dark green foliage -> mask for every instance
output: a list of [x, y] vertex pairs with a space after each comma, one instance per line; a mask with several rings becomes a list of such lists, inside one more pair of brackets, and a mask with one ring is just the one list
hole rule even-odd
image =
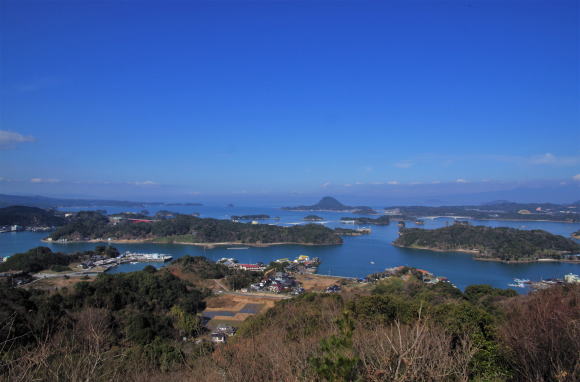
[[115, 311], [130, 308], [148, 312], [168, 311], [172, 306], [177, 305], [183, 308], [186, 312], [195, 313], [204, 308], [203, 298], [205, 297], [199, 290], [190, 288], [186, 283], [166, 271], [150, 272], [146, 271], [112, 275], [102, 274], [93, 282], [82, 282], [75, 284], [75, 293], [70, 296], [69, 300], [72, 306], [76, 307], [89, 306], [99, 308], [105, 308]]
[[180, 242], [211, 243], [230, 242], [254, 244], [267, 243], [296, 243], [319, 244], [341, 244], [342, 240], [333, 230], [317, 224], [312, 224], [289, 227], [285, 227], [261, 224], [252, 224], [236, 223], [228, 220], [204, 219], [186, 215], [178, 215], [173, 219], [162, 220], [149, 223], [145, 222], [134, 223], [126, 221], [115, 225], [109, 224], [106, 216], [92, 212], [86, 212], [77, 216], [70, 223], [51, 234], [53, 240], [65, 239], [79, 241], [93, 239], [105, 240], [109, 238], [116, 239], [164, 239], [163, 242]]
[[464, 295], [467, 300], [473, 304], [482, 305], [488, 309], [492, 309], [496, 304], [496, 302], [507, 297], [513, 297], [517, 296], [517, 292], [512, 289], [502, 289], [491, 287], [493, 286], [482, 284], [484, 285], [471, 285], [466, 288], [464, 292]]
[[55, 240], [63, 239], [76, 240], [80, 240], [83, 238], [92, 236], [97, 237], [101, 237], [105, 234], [108, 221], [107, 217], [99, 212], [91, 211], [81, 211], [75, 215], [69, 223], [54, 232], [49, 236]]
[[261, 278], [261, 273], [230, 268], [224, 265], [213, 262], [202, 256], [183, 256], [172, 263], [176, 265], [179, 265], [184, 272], [195, 274], [202, 279], [221, 279], [225, 278], [226, 283], [231, 289], [236, 290], [247, 287], [252, 283], [259, 281]]
[[0, 226], [7, 225], [34, 226], [59, 226], [65, 224], [66, 220], [61, 216], [57, 215], [56, 211], [43, 209], [34, 207], [20, 206], [9, 206], [11, 207], [0, 208]]
[[227, 266], [213, 262], [202, 256], [191, 256], [187, 255], [175, 260], [173, 264], [180, 266], [184, 272], [194, 273], [204, 279], [220, 279], [228, 275], [230, 271]]
[[415, 247], [442, 250], [475, 250], [479, 252], [477, 256], [482, 257], [495, 258], [503, 260], [532, 260], [544, 257], [559, 259], [564, 256], [580, 252], [580, 245], [570, 239], [541, 230], [533, 230], [529, 231], [503, 227], [494, 228], [490, 227], [461, 225], [456, 224], [451, 226], [432, 230], [418, 229], [403, 229], [394, 244], [403, 247]]
[[304, 217], [303, 220], [308, 221], [320, 221], [325, 220], [321, 217], [316, 215], [308, 215]]
[[233, 270], [226, 278], [226, 282], [232, 290], [237, 290], [248, 287], [251, 284], [259, 281], [262, 277], [261, 273], [241, 270]]
[[320, 345], [322, 355], [317, 357], [313, 357], [310, 361], [316, 373], [322, 380], [334, 382], [355, 380], [358, 372], [357, 368], [359, 361], [352, 349], [352, 337], [355, 327], [355, 323], [348, 311], [345, 311], [342, 316], [336, 321], [339, 329], [339, 334], [331, 336], [322, 340]]
[[380, 322], [385, 324], [389, 324], [397, 320], [401, 322], [410, 322], [417, 316], [418, 308], [413, 302], [408, 299], [394, 295], [373, 295], [371, 296], [363, 296], [350, 302], [349, 307], [357, 321], [373, 322]]
[[0, 271], [18, 270], [29, 273], [30, 272], [38, 272], [56, 265], [61, 266], [66, 266], [79, 258], [79, 254], [70, 254], [54, 253], [47, 247], [39, 247], [28, 250], [29, 251], [11, 256], [4, 262], [0, 264]]
[[120, 254], [117, 248], [109, 246], [101, 245], [97, 246], [96, 245], [95, 251], [97, 254], [111, 258], [118, 257]]
[[49, 268], [49, 269], [54, 272], [63, 272], [72, 271], [68, 266], [58, 265], [54, 265]]

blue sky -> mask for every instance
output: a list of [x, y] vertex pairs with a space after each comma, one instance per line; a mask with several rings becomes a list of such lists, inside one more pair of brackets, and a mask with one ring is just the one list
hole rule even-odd
[[[67, 196], [204, 199], [223, 195], [321, 195], [327, 193], [385, 198], [413, 190], [420, 195], [486, 192], [519, 187], [562, 186], [570, 199], [580, 199], [580, 78], [578, 1], [206, 1], [53, 1], [1, 0], [0, 191]], [[536, 196], [549, 199], [551, 191]]]

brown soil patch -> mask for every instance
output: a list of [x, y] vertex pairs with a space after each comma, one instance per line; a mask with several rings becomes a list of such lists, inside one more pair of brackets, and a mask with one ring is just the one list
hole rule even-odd
[[339, 284], [340, 285], [342, 281], [347, 280], [348, 282], [352, 281], [350, 279], [328, 276], [313, 274], [295, 274], [296, 280], [302, 283], [302, 287], [308, 292], [315, 291], [323, 291], [327, 288], [331, 286]]

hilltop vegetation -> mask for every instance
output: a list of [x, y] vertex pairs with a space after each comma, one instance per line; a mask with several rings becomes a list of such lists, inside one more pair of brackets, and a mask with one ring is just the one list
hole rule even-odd
[[8, 379], [58, 381], [87, 380], [119, 380], [120, 376], [139, 372], [134, 366], [144, 364], [146, 369], [167, 370], [172, 366], [183, 362], [183, 354], [176, 345], [176, 340], [186, 336], [197, 336], [203, 329], [196, 313], [204, 308], [204, 293], [165, 271], [157, 271], [152, 267], [147, 267], [144, 271], [113, 275], [100, 275], [95, 281], [76, 283], [73, 289], [52, 293], [14, 288], [0, 284], [0, 338], [11, 346], [2, 348], [1, 374]]
[[52, 210], [45, 210], [40, 208], [24, 206], [9, 206], [11, 207], [0, 208], [0, 226], [9, 225], [32, 226], [59, 226], [65, 224], [66, 221], [64, 217]]
[[505, 261], [532, 261], [540, 258], [563, 259], [570, 255], [580, 253], [580, 245], [570, 239], [541, 230], [521, 230], [503, 227], [496, 228], [481, 226], [475, 226], [455, 224], [451, 226], [432, 230], [414, 228], [410, 229], [401, 229], [399, 237], [395, 240], [394, 245], [405, 247], [449, 251], [475, 251], [475, 257], [480, 258], [497, 259]]
[[[580, 321], [580, 285], [557, 286], [528, 296], [516, 296], [515, 292], [479, 285], [470, 286], [463, 292], [445, 283], [426, 285], [414, 276], [413, 270], [366, 286], [353, 286], [340, 294], [307, 294], [277, 303], [270, 311], [248, 319], [228, 344], [217, 346], [192, 341], [204, 332], [197, 313], [202, 310], [207, 293], [174, 276], [168, 271], [148, 267], [145, 271], [115, 275], [102, 275], [93, 282], [82, 282], [67, 290], [51, 293], [0, 286], [0, 338], [11, 345], [2, 349], [0, 372], [7, 379], [58, 381], [86, 380], [165, 381], [331, 381], [548, 381], [571, 382], [580, 378], [577, 355], [580, 350], [580, 333], [572, 323]], [[176, 263], [184, 271], [207, 277], [221, 277], [226, 270], [202, 258], [188, 257]]]
[[208, 218], [199, 218], [187, 215], [177, 215], [172, 219], [149, 222], [137, 222], [123, 221], [117, 224], [111, 224], [105, 215], [94, 212], [83, 212], [76, 215], [70, 223], [58, 229], [49, 236], [53, 240], [59, 240], [64, 239], [72, 241], [105, 240], [142, 240], [155, 241], [161, 243], [198, 243], [202, 244], [223, 243], [238, 243], [250, 245], [255, 245], [277, 243], [288, 243], [322, 245], [342, 244], [342, 240], [334, 231], [323, 226], [315, 224], [287, 227], [259, 224], [248, 224]]
[[21, 271], [27, 273], [34, 273], [49, 269], [56, 267], [65, 267], [72, 263], [87, 259], [96, 255], [108, 257], [115, 257], [120, 254], [116, 248], [102, 245], [104, 246], [97, 246], [94, 250], [67, 254], [59, 252], [53, 252], [49, 247], [39, 247], [33, 248], [23, 253], [18, 253], [11, 256], [5, 261], [0, 263], [0, 272], [15, 271]]
[[350, 212], [364, 214], [371, 214], [376, 213], [373, 209], [367, 206], [348, 206], [343, 204], [336, 199], [330, 196], [326, 196], [321, 199], [317, 204], [311, 205], [306, 205], [294, 207], [282, 207], [282, 209], [294, 211], [329, 211], [346, 212]]

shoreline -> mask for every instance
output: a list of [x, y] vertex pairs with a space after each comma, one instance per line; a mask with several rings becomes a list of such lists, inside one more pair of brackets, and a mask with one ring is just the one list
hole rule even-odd
[[[561, 223], [576, 224], [580, 224], [580, 221], [558, 220], [534, 219], [521, 219], [499, 218], [476, 218], [465, 216], [466, 217], [448, 216], [438, 216], [435, 218], [447, 218], [456, 219], [461, 218], [472, 221], [501, 221], [524, 222], [542, 222]], [[418, 219], [426, 219], [431, 216], [419, 216]], [[398, 219], [400, 220], [413, 221], [413, 219]]]
[[436, 252], [451, 252], [468, 254], [472, 255], [472, 259], [479, 261], [499, 262], [507, 264], [513, 264], [536, 263], [556, 262], [567, 263], [580, 263], [580, 260], [555, 259], [547, 258], [542, 258], [531, 260], [503, 260], [499, 258], [493, 257], [481, 257], [473, 256], [481, 253], [477, 250], [461, 249], [440, 249], [425, 247], [414, 247], [397, 245], [393, 243], [392, 244], [394, 247]]
[[45, 243], [61, 244], [90, 243], [100, 243], [123, 244], [155, 244], [162, 245], [173, 244], [197, 246], [201, 247], [210, 248], [229, 246], [265, 247], [287, 245], [314, 246], [330, 246], [341, 245], [344, 243], [317, 244], [313, 243], [286, 242], [266, 243], [253, 243], [231, 242], [205, 243], [181, 242], [155, 242], [156, 239], [127, 239], [109, 240], [97, 239], [74, 241], [61, 242], [57, 241], [51, 241], [44, 239], [40, 240]]

